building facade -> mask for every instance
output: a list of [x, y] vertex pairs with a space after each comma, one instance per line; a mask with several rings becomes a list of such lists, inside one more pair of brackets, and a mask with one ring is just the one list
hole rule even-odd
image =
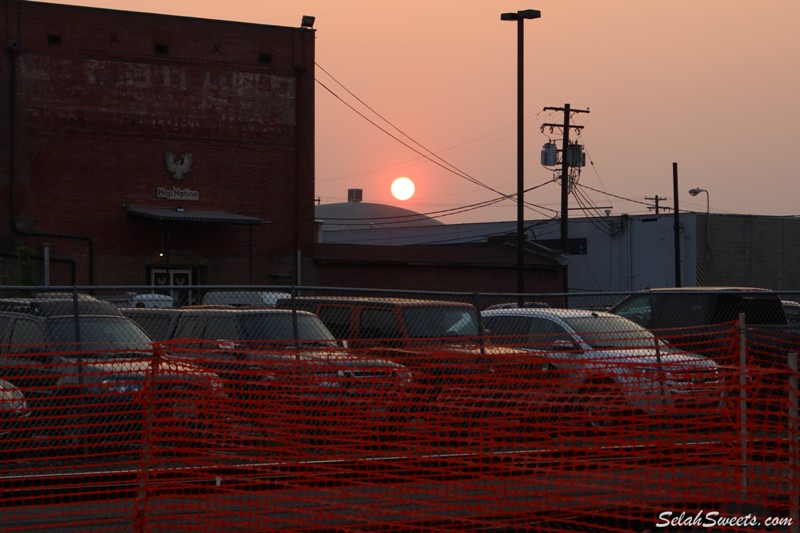
[[[571, 218], [569, 222], [568, 286], [571, 293], [625, 293], [652, 287], [701, 286], [743, 286], [762, 287], [784, 292], [800, 290], [800, 218], [735, 214], [714, 214], [686, 212], [680, 214], [677, 224], [674, 215], [624, 215], [588, 218]], [[318, 239], [327, 246], [369, 244], [374, 246], [423, 247], [431, 243], [456, 245], [485, 242], [499, 235], [510, 235], [516, 231], [516, 221], [416, 227], [340, 229], [343, 221], [339, 218], [340, 227], [318, 228]], [[560, 247], [560, 224], [558, 220], [537, 221], [529, 219], [526, 223], [526, 241], [552, 250]]]
[[36, 265], [44, 265], [49, 284], [167, 284], [290, 283], [304, 267], [311, 268], [314, 239], [314, 30], [108, 10], [13, 0], [0, 0], [0, 29], [5, 47], [0, 66], [0, 205], [4, 206], [0, 229], [0, 259], [8, 271], [22, 246], [29, 250]]

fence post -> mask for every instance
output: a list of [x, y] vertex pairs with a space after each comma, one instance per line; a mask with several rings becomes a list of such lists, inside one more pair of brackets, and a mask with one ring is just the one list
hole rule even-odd
[[479, 330], [479, 343], [482, 356], [485, 355], [485, 348], [487, 341], [488, 343], [487, 333], [483, 326], [483, 323], [481, 317], [481, 305], [480, 293], [473, 293], [473, 304], [476, 310], [478, 322]]
[[292, 320], [293, 338], [295, 346], [299, 349], [299, 343], [298, 324], [296, 294], [297, 296], [297, 288], [293, 285], [291, 289], [290, 297], [291, 301], [291, 314]]
[[150, 373], [145, 384], [145, 408], [142, 419], [141, 464], [139, 470], [139, 484], [138, 493], [135, 504], [134, 517], [135, 526], [134, 530], [138, 533], [147, 531], [146, 512], [150, 477], [149, 476], [152, 465], [152, 449], [154, 434], [155, 405], [157, 398], [157, 380], [163, 355], [163, 347], [159, 344], [153, 344], [153, 357], [151, 361]]
[[746, 349], [746, 331], [745, 314], [740, 312], [738, 321], [739, 335], [739, 365], [740, 421], [741, 471], [741, 482], [742, 496], [746, 496], [748, 489], [748, 453], [747, 402], [747, 372]]
[[85, 401], [88, 394], [84, 387], [85, 381], [85, 371], [83, 361], [83, 349], [80, 318], [79, 295], [77, 286], [73, 286], [72, 293], [72, 302], [75, 340], [77, 380], [78, 384], [77, 391], [78, 398], [74, 399], [78, 401], [78, 417], [79, 423], [76, 429], [77, 439], [77, 448], [85, 455], [89, 455], [88, 443], [86, 437], [87, 428], [86, 423], [88, 412]]
[[798, 501], [798, 445], [797, 441], [798, 437], [798, 352], [792, 352], [788, 354], [788, 359], [790, 371], [789, 380], [789, 416], [788, 420], [789, 430], [789, 463], [790, 485], [789, 489], [790, 497], [790, 502], [791, 532], [796, 533], [800, 532], [800, 501]]

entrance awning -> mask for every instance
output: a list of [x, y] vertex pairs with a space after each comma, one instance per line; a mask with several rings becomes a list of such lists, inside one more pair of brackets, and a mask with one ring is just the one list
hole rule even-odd
[[264, 224], [265, 220], [255, 217], [222, 211], [212, 210], [189, 209], [180, 207], [174, 208], [148, 207], [126, 206], [127, 217], [150, 219], [169, 222], [244, 225], [250, 226]]

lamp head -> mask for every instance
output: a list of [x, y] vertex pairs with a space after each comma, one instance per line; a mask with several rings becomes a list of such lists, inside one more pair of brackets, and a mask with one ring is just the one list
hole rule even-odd
[[315, 17], [313, 16], [303, 15], [301, 21], [301, 27], [312, 28], [313, 28], [314, 23], [315, 21]]
[[504, 13], [501, 14], [501, 21], [516, 21], [522, 19], [535, 19], [541, 17], [541, 12], [537, 10], [529, 9], [516, 12]]
[[698, 188], [693, 188], [688, 191], [691, 196], [696, 196], [702, 192], [705, 192], [704, 189]]

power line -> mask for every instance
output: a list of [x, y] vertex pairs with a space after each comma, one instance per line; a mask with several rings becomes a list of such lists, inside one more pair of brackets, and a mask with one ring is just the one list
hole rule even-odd
[[[475, 178], [451, 164], [406, 134], [387, 119], [375, 111], [331, 75], [323, 67], [316, 65], [359, 102], [406, 138], [421, 148], [424, 152], [404, 141], [378, 124], [347, 102], [333, 90], [318, 79], [314, 80], [332, 95], [358, 115], [387, 135], [401, 144], [427, 160], [456, 175], [474, 184], [491, 191], [506, 199], [512, 199], [517, 195], [503, 193]], [[546, 214], [542, 210], [556, 212], [549, 208], [526, 202], [526, 206], [542, 215]]]

